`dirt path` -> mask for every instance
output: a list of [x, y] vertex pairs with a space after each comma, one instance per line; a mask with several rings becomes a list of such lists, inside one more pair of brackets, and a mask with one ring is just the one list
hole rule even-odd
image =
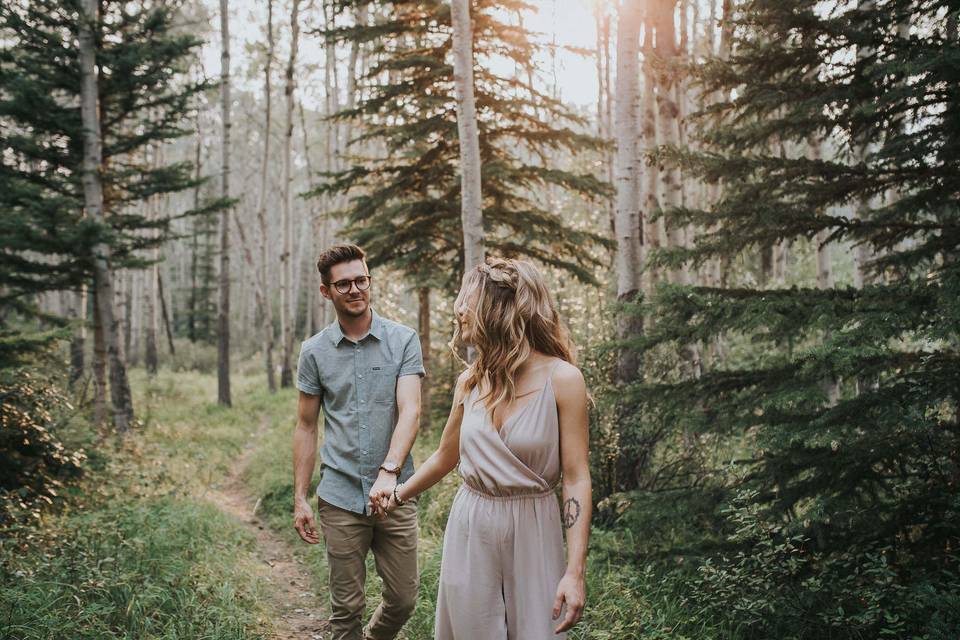
[[270, 623], [270, 639], [275, 640], [320, 640], [328, 626], [326, 617], [325, 602], [310, 590], [311, 576], [288, 542], [270, 530], [266, 523], [260, 521], [256, 513], [257, 502], [242, 481], [242, 477], [258, 442], [268, 423], [264, 420], [239, 457], [233, 474], [225, 481], [210, 489], [209, 497], [225, 512], [234, 517], [252, 533], [256, 541], [255, 553], [263, 580], [272, 586], [271, 604], [276, 616]]

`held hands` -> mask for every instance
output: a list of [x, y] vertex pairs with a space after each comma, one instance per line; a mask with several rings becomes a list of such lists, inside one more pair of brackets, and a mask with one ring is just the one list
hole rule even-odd
[[319, 536], [317, 532], [313, 512], [308, 502], [305, 498], [299, 496], [295, 499], [294, 522], [294, 526], [301, 538], [306, 542], [310, 544], [315, 544], [319, 543]]
[[369, 494], [369, 503], [370, 511], [382, 519], [386, 518], [388, 514], [396, 508], [396, 504], [393, 498], [393, 490], [397, 480], [396, 475], [385, 471], [381, 471]]
[[567, 573], [559, 582], [553, 608], [553, 619], [556, 620], [560, 615], [562, 606], [566, 604], [566, 611], [563, 620], [555, 630], [555, 634], [569, 630], [581, 619], [585, 603], [585, 581], [582, 575], [578, 576]]

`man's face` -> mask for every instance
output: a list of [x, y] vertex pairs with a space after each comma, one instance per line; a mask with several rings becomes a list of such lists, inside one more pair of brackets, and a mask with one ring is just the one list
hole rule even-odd
[[[331, 300], [338, 314], [354, 317], [361, 317], [366, 314], [369, 307], [370, 288], [359, 290], [355, 282], [358, 278], [369, 277], [368, 271], [363, 260], [355, 260], [334, 265], [330, 270], [330, 285], [321, 284], [320, 289], [323, 296]], [[337, 286], [338, 282], [340, 284], [345, 293], [341, 293]]]

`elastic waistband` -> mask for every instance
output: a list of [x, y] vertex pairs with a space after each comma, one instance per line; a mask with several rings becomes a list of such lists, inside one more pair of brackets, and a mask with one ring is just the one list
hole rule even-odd
[[465, 483], [463, 483], [460, 488], [485, 499], [504, 501], [531, 499], [541, 498], [555, 495], [556, 485], [544, 491], [532, 493], [526, 493], [507, 495], [495, 495], [487, 493], [472, 487]]

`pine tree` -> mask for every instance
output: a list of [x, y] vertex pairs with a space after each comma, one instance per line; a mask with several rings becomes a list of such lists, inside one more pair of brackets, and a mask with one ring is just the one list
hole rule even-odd
[[[362, 80], [362, 97], [354, 108], [341, 110], [337, 118], [358, 120], [363, 129], [353, 140], [352, 166], [343, 171], [327, 173], [327, 181], [311, 193], [347, 193], [351, 197], [345, 215], [350, 226], [342, 232], [368, 250], [371, 266], [390, 264], [419, 282], [453, 290], [459, 283], [464, 257], [453, 67], [449, 54], [453, 42], [449, 3], [440, 0], [412, 1], [343, 0], [337, 8], [353, 5], [371, 6], [370, 14], [381, 16], [375, 24], [325, 30], [324, 37], [339, 41], [352, 40], [371, 45], [375, 62]], [[596, 249], [610, 245], [603, 236], [571, 227], [541, 203], [540, 191], [551, 184], [597, 204], [611, 193], [609, 185], [590, 174], [580, 174], [550, 166], [546, 159], [552, 154], [602, 149], [602, 142], [584, 132], [587, 124], [562, 104], [518, 77], [499, 75], [489, 60], [500, 55], [527, 66], [538, 47], [527, 32], [502, 18], [531, 9], [525, 2], [481, 0], [472, 3], [475, 99], [479, 128], [483, 194], [483, 217], [487, 251], [501, 255], [527, 257], [564, 269], [584, 281], [593, 281], [592, 269], [600, 263]]]
[[[960, 581], [955, 551], [960, 541], [960, 423], [960, 261], [960, 44], [955, 3], [902, 0], [826, 5], [812, 0], [752, 0], [741, 5], [731, 26], [734, 42], [729, 60], [713, 59], [697, 70], [706, 94], [722, 97], [700, 115], [705, 151], [663, 150], [663, 155], [709, 181], [724, 180], [724, 194], [708, 210], [680, 206], [666, 212], [669, 224], [712, 229], [690, 248], [674, 247], [653, 257], [660, 266], [698, 265], [717, 257], [734, 260], [785, 242], [826, 242], [846, 252], [862, 247], [871, 258], [861, 287], [814, 280], [799, 288], [757, 289], [747, 280], [715, 288], [660, 285], [652, 306], [656, 326], [637, 343], [651, 358], [724, 333], [742, 347], [698, 378], [682, 369], [634, 387], [647, 428], [689, 432], [739, 442], [737, 484], [722, 489], [739, 493], [735, 543], [787, 552], [774, 564], [744, 555], [706, 568], [714, 613], [735, 616], [750, 637], [948, 637], [960, 622], [948, 595]], [[831, 158], [804, 151], [806, 143], [828, 138], [842, 148]], [[850, 202], [858, 205], [855, 218], [842, 215]], [[760, 601], [768, 608], [760, 615], [747, 609]]]
[[[100, 222], [85, 213], [82, 183], [83, 135], [80, 104], [81, 86], [78, 33], [82, 18], [79, 3], [69, 0], [41, 0], [5, 3], [0, 9], [0, 37], [5, 44], [0, 51], [0, 114], [5, 152], [0, 159], [0, 206], [3, 231], [0, 235], [0, 288], [3, 304], [31, 317], [31, 298], [42, 291], [79, 289], [93, 280], [97, 245], [109, 247], [109, 269], [138, 268], [147, 264], [141, 253], [169, 239], [171, 214], [147, 220], [138, 204], [150, 196], [179, 191], [195, 184], [190, 162], [173, 162], [158, 166], [145, 166], [142, 161], [144, 145], [158, 145], [187, 133], [178, 123], [189, 109], [192, 97], [207, 86], [202, 82], [187, 82], [182, 75], [200, 42], [175, 28], [175, 3], [142, 6], [119, 2], [101, 2], [99, 18], [92, 24], [102, 150], [99, 177], [102, 185], [104, 217]], [[215, 202], [199, 210], [180, 214], [207, 213], [220, 205]]]

